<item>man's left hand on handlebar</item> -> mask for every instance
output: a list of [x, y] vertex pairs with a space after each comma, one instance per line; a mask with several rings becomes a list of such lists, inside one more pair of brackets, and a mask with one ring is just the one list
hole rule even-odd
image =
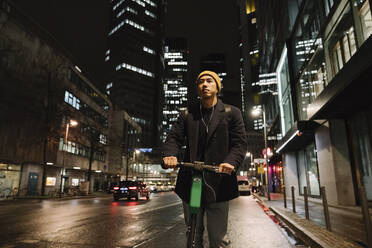
[[219, 166], [219, 172], [221, 173], [225, 173], [230, 175], [234, 170], [235, 167], [232, 165], [228, 163], [221, 163]]

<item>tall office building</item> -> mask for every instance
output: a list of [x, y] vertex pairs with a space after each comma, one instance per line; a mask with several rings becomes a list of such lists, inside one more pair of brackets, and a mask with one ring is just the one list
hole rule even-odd
[[110, 28], [108, 34], [108, 47], [105, 60], [107, 64], [108, 76], [106, 83], [106, 91], [114, 102], [127, 111], [142, 128], [142, 137], [138, 141], [137, 147], [153, 147], [158, 146], [160, 139], [159, 139], [161, 112], [160, 106], [161, 98], [161, 88], [163, 65], [163, 53], [162, 49], [163, 35], [163, 16], [165, 9], [163, 0], [111, 0], [111, 15]]
[[163, 113], [162, 128], [161, 138], [165, 141], [166, 136], [170, 129], [172, 124], [177, 118], [179, 110], [186, 107], [188, 90], [187, 89], [188, 50], [187, 39], [183, 38], [167, 38], [165, 44], [164, 50], [165, 66], [165, 72], [164, 76], [165, 80], [163, 87], [164, 97]]
[[222, 91], [224, 82], [224, 78], [225, 80], [227, 76], [226, 61], [226, 59], [225, 54], [219, 53], [213, 53], [215, 54], [210, 54], [201, 57], [200, 67], [201, 71], [206, 70], [210, 70], [216, 72], [221, 79], [221, 91], [220, 95], [221, 97], [223, 93]]
[[239, 7], [240, 16], [239, 21], [240, 21], [239, 25], [240, 41], [239, 45], [240, 53], [240, 69], [241, 87], [242, 95], [241, 93], [242, 112], [247, 131], [257, 130], [256, 125], [252, 124], [261, 120], [262, 123], [262, 117], [254, 117], [251, 113], [253, 108], [259, 103], [255, 96], [257, 96], [260, 90], [256, 83], [258, 82], [259, 57], [258, 46], [255, 0], [236, 0]]

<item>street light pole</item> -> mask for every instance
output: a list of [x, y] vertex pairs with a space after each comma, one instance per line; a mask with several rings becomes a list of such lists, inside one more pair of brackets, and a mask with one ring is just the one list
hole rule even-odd
[[267, 132], [266, 115], [265, 106], [263, 103], [262, 108], [263, 119], [264, 131], [264, 139], [265, 153], [265, 157], [267, 181], [267, 190], [268, 198], [269, 202], [271, 200], [270, 195], [270, 191], [271, 183], [269, 170], [268, 155], [267, 136]]
[[64, 164], [65, 157], [65, 153], [66, 151], [65, 146], [67, 143], [69, 133], [69, 129], [70, 125], [73, 126], [79, 125], [77, 124], [79, 123], [73, 120], [71, 120], [66, 124], [66, 128], [64, 140], [62, 148], [62, 167], [61, 172], [60, 189], [60, 195], [59, 193], [60, 198], [62, 197], [63, 189], [63, 177], [65, 169]]

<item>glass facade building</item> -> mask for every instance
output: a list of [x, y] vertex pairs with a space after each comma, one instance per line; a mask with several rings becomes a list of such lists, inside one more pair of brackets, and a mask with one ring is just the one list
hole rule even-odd
[[164, 98], [163, 111], [162, 128], [161, 139], [164, 141], [171, 128], [171, 126], [176, 120], [180, 110], [186, 108], [188, 91], [187, 85], [188, 51], [187, 39], [183, 38], [167, 38], [165, 44], [164, 52], [165, 70], [164, 77], [165, 81], [163, 86]]
[[[303, 186], [307, 186], [308, 193], [313, 197], [320, 197], [320, 186], [324, 186], [332, 204], [339, 205], [359, 205], [361, 200], [360, 188], [364, 187], [366, 191], [366, 199], [372, 203], [371, 168], [370, 158], [372, 154], [370, 123], [371, 103], [368, 99], [371, 86], [367, 83], [371, 76], [372, 59], [366, 55], [372, 48], [372, 40], [371, 35], [372, 19], [370, 7], [371, 1], [355, 0], [326, 0], [316, 1], [304, 0], [300, 1], [292, 0], [285, 3], [270, 1], [257, 3], [257, 21], [259, 29], [260, 72], [276, 71], [277, 77], [278, 95], [277, 99], [279, 108], [273, 108], [271, 127], [278, 125], [284, 138], [275, 146], [276, 153], [282, 154], [287, 187], [294, 185], [298, 189], [297, 194], [303, 195]], [[277, 36], [270, 35], [276, 29]], [[266, 104], [275, 103], [273, 99]], [[291, 175], [297, 175], [295, 180]], [[330, 170], [333, 174], [330, 179]]]
[[164, 61], [162, 48], [163, 40], [163, 26], [164, 4], [162, 0], [113, 0], [111, 3], [111, 20], [108, 35], [108, 47], [105, 60], [107, 67], [107, 74], [106, 89], [114, 103], [125, 109], [142, 128], [142, 134], [138, 146], [141, 147], [154, 147], [159, 145], [161, 112], [160, 104], [161, 102], [161, 90], [163, 78]]

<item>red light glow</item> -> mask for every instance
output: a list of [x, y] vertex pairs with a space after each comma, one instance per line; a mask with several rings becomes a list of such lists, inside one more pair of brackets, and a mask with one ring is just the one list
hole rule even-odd
[[119, 190], [119, 187], [115, 187], [112, 189], [116, 190]]
[[135, 186], [131, 187], [128, 188], [132, 190], [134, 189], [137, 189], [137, 187]]

